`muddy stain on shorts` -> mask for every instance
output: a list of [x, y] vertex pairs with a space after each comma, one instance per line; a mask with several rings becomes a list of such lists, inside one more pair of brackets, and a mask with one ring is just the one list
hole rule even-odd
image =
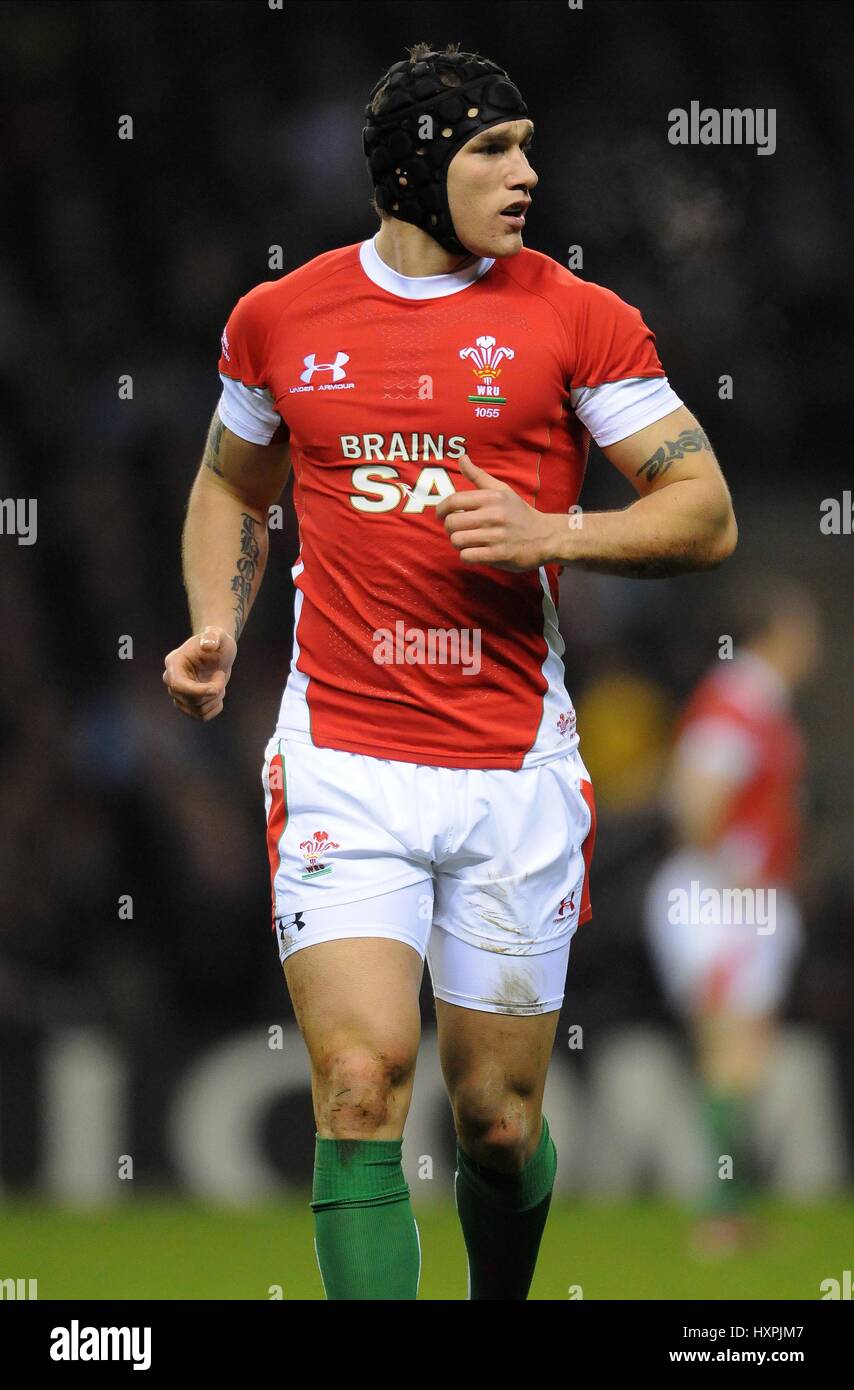
[[510, 1013], [519, 1014], [536, 1014], [542, 1012], [542, 1003], [528, 973], [520, 967], [509, 967], [502, 970], [500, 984], [494, 995], [482, 1002], [501, 1006]]

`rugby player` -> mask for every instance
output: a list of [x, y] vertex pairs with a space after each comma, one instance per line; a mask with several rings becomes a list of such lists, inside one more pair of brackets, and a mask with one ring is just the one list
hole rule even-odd
[[726, 624], [737, 643], [728, 659], [717, 660], [692, 693], [682, 713], [667, 780], [666, 798], [676, 844], [649, 883], [645, 911], [648, 944], [669, 1002], [685, 1022], [693, 1050], [707, 1153], [707, 1180], [691, 1245], [698, 1255], [727, 1255], [756, 1239], [758, 1232], [752, 1211], [751, 1124], [753, 1103], [767, 1078], [778, 1034], [778, 1017], [805, 942], [797, 896], [802, 836], [801, 796], [806, 764], [803, 740], [793, 708], [794, 694], [815, 674], [822, 653], [818, 607], [806, 589], [783, 574], [765, 573], [741, 579]]
[[[328, 1299], [415, 1299], [422, 1258], [400, 1154], [420, 1035], [419, 992], [426, 958], [433, 986], [442, 1066], [458, 1137], [455, 1199], [468, 1253], [470, 1299], [526, 1299], [555, 1182], [556, 1152], [541, 1105], [574, 931], [590, 916], [588, 873], [596, 813], [564, 675], [556, 606], [560, 569], [575, 566], [622, 575], [658, 575], [716, 566], [733, 551], [737, 534], [728, 490], [705, 432], [668, 383], [651, 332], [636, 309], [522, 243], [537, 177], [529, 158], [534, 125], [519, 91], [499, 66], [476, 54], [418, 44], [373, 86], [362, 136], [381, 227], [373, 237], [328, 252], [240, 297], [226, 323], [219, 362], [222, 391], [189, 502], [182, 549], [193, 635], [167, 656], [164, 680], [177, 708], [203, 722], [219, 715], [242, 631], [261, 582], [268, 553], [267, 515], [292, 470], [299, 529], [293, 658], [263, 769], [276, 941], [311, 1067], [316, 1136], [313, 1200], [316, 1254]], [[638, 494], [625, 510], [585, 515], [577, 506], [591, 436]]]

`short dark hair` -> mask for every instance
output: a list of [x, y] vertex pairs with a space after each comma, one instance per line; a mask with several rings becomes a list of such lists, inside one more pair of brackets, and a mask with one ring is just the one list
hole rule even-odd
[[[376, 92], [370, 103], [370, 111], [374, 116], [381, 114], [388, 92], [389, 70], [382, 79], [382, 84]], [[411, 68], [435, 51], [430, 43], [422, 42], [407, 48]], [[450, 68], [437, 73], [442, 84], [449, 87], [461, 85], [462, 78], [459, 73]], [[440, 54], [450, 56], [460, 53], [460, 43], [447, 44]]]

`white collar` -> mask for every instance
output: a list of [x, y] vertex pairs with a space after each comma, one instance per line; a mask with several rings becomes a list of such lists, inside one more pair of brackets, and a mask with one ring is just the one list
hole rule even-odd
[[376, 236], [360, 244], [360, 259], [363, 270], [370, 280], [381, 288], [400, 297], [412, 300], [421, 300], [445, 297], [458, 292], [482, 277], [494, 263], [494, 258], [484, 257], [462, 269], [440, 275], [417, 277], [405, 276], [394, 270], [383, 261], [376, 250]]

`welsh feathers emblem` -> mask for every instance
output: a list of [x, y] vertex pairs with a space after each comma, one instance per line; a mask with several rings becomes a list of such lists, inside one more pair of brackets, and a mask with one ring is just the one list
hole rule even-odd
[[328, 833], [322, 829], [314, 832], [313, 837], [300, 843], [300, 849], [306, 861], [306, 868], [301, 876], [303, 880], [312, 879], [329, 874], [332, 870], [332, 866], [326, 865], [322, 862], [322, 858], [325, 853], [339, 848], [338, 844], [330, 839]]
[[497, 377], [501, 375], [500, 363], [504, 360], [511, 361], [515, 356], [515, 350], [508, 347], [496, 347], [496, 339], [492, 336], [484, 335], [477, 337], [475, 345], [460, 349], [460, 359], [471, 361], [474, 374], [477, 379], [476, 394], [468, 397], [469, 402], [479, 403], [504, 404], [507, 399], [500, 394], [500, 387], [495, 384]]

